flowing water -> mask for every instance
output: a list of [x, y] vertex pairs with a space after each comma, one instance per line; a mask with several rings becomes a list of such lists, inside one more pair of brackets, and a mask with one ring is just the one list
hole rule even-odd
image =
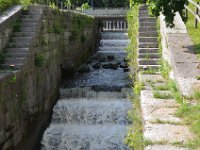
[[127, 33], [123, 32], [103, 32], [99, 50], [99, 51], [77, 70], [74, 76], [63, 81], [60, 90], [60, 98], [54, 108], [51, 123], [44, 133], [42, 141], [42, 150], [126, 150], [130, 149], [124, 144], [124, 139], [131, 121], [128, 120], [128, 112], [131, 108], [131, 103], [127, 97], [130, 93], [131, 89], [131, 81], [129, 78], [129, 68], [127, 64], [125, 48], [129, 42], [127, 38]]

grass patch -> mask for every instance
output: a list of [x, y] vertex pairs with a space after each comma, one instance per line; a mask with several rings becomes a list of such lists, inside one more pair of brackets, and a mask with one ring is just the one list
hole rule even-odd
[[154, 98], [161, 99], [170, 99], [174, 97], [169, 93], [163, 93], [156, 91], [154, 91], [153, 94]]
[[163, 60], [161, 63], [161, 65], [159, 69], [161, 74], [164, 79], [169, 80], [169, 75], [171, 68], [169, 64], [167, 64], [169, 63]]
[[187, 126], [188, 125], [193, 133], [195, 133], [195, 135], [194, 139], [188, 142], [187, 147], [189, 147], [195, 149], [199, 147], [200, 147], [200, 104], [196, 105], [197, 106], [192, 106], [188, 104], [184, 103], [183, 103], [176, 113], [177, 116], [183, 118], [183, 119]]
[[191, 99], [193, 99], [199, 102], [200, 102], [200, 91], [197, 90], [195, 91], [194, 92], [190, 98]]
[[140, 102], [140, 96], [139, 96], [141, 89], [141, 87], [139, 82], [137, 82], [133, 85], [135, 85], [134, 90], [133, 88], [135, 94], [133, 98], [132, 96], [133, 106], [133, 107], [131, 111], [129, 111], [129, 115], [128, 113], [129, 118], [133, 123], [133, 125], [129, 130], [126, 136], [125, 140], [125, 144], [127, 144], [130, 148], [131, 149], [143, 150], [144, 146], [143, 135], [143, 131], [142, 118]]
[[[130, 149], [142, 150], [144, 149], [143, 132], [142, 117], [141, 113], [140, 98], [140, 92], [142, 88], [142, 83], [138, 82], [138, 78], [137, 74], [135, 74], [134, 75], [130, 75], [134, 83], [133, 94], [134, 92], [134, 97], [131, 98], [133, 103], [133, 107], [131, 111], [129, 113], [129, 119], [133, 121], [133, 125], [130, 128], [127, 134], [124, 142], [128, 145]], [[136, 73], [138, 68], [137, 59], [137, 45], [138, 25], [138, 5], [135, 5], [129, 12], [127, 16], [128, 26], [129, 26], [128, 30], [128, 34], [131, 41], [127, 49], [128, 55], [127, 59], [129, 59], [129, 66], [131, 66], [134, 70], [135, 73]]]
[[146, 146], [151, 145], [165, 145], [169, 142], [164, 140], [154, 142], [149, 139], [145, 139], [144, 142], [145, 147]]
[[[198, 28], [195, 28], [194, 24], [195, 18], [189, 11], [188, 13], [188, 17], [185, 21], [186, 26], [188, 31], [188, 33], [190, 36], [194, 44], [193, 47], [195, 52], [198, 56], [200, 59], [200, 30], [199, 26], [200, 28], [200, 23], [198, 23]], [[189, 4], [189, 8], [193, 10], [194, 12], [196, 11], [194, 6], [191, 4]], [[197, 2], [200, 0], [194, 0], [193, 1]]]
[[169, 86], [166, 84], [167, 85], [163, 85], [153, 86], [153, 90], [156, 90], [165, 91], [169, 90]]
[[42, 67], [43, 66], [45, 62], [45, 58], [43, 54], [37, 54], [35, 57], [35, 66], [40, 67]]
[[145, 139], [144, 142], [145, 147], [146, 146], [155, 144], [153, 142], [153, 141], [150, 140], [150, 139]]
[[200, 76], [197, 76], [196, 79], [199, 80], [200, 80]]
[[176, 85], [175, 81], [171, 80], [168, 80], [168, 84], [167, 82], [170, 92], [171, 90], [171, 94], [172, 94], [174, 99], [180, 104], [183, 102], [183, 97]]
[[153, 75], [158, 73], [158, 69], [155, 69], [151, 68], [146, 70], [141, 70], [141, 72], [140, 70], [141, 74], [149, 74]]
[[186, 147], [185, 143], [184, 145], [183, 142], [177, 141], [175, 142], [173, 142], [172, 145], [179, 147]]
[[165, 120], [155, 119], [157, 120], [151, 121], [151, 123], [156, 124], [164, 124], [177, 125], [182, 125], [182, 123], [180, 122], [171, 121]]

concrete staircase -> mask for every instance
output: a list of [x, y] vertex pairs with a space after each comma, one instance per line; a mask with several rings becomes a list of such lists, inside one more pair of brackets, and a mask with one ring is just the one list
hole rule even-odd
[[[139, 41], [138, 60], [139, 66], [141, 70], [139, 72], [139, 81], [143, 83], [143, 89], [141, 90], [140, 97], [141, 110], [143, 127], [143, 135], [144, 139], [150, 143], [144, 146], [144, 150], [190, 150], [184, 146], [193, 138], [193, 136], [188, 127], [187, 127], [182, 119], [177, 117], [176, 114], [177, 111], [180, 106], [175, 99], [175, 95], [170, 90], [168, 81], [162, 77], [158, 70], [154, 73], [150, 73], [148, 69], [159, 69], [161, 57], [159, 53], [156, 24], [156, 18], [151, 17], [148, 15], [147, 6], [140, 6], [139, 13], [139, 34], [138, 43]], [[146, 68], [147, 72], [144, 71]]]
[[36, 36], [36, 32], [39, 27], [39, 23], [42, 16], [42, 12], [37, 10], [35, 6], [30, 6], [27, 12], [22, 14], [20, 18], [20, 26], [18, 29], [14, 29], [12, 36], [5, 51], [6, 51], [6, 56], [5, 60], [3, 64], [1, 64], [1, 69], [23, 69], [21, 68], [25, 65], [29, 55], [31, 54], [30, 48], [32, 47], [34, 37]]
[[159, 67], [160, 59], [159, 49], [158, 40], [157, 35], [158, 37], [157, 31], [157, 27], [156, 18], [149, 15], [148, 10], [146, 5], [144, 5], [139, 8], [139, 31], [138, 44], [139, 42], [138, 49], [138, 60], [139, 68], [142, 69], [146, 70], [147, 69], [155, 69]]

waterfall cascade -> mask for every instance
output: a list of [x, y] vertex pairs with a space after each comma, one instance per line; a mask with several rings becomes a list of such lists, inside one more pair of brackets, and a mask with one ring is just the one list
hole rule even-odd
[[125, 137], [130, 123], [128, 119], [128, 112], [132, 104], [127, 98], [131, 90], [131, 82], [128, 73], [129, 69], [125, 59], [126, 55], [125, 48], [129, 42], [126, 32], [102, 32], [102, 38], [99, 50], [87, 63], [82, 65], [74, 76], [70, 79], [65, 80], [60, 90], [60, 98], [54, 108], [51, 123], [44, 133], [42, 141], [42, 150], [126, 150], [130, 149], [124, 144], [124, 137]]

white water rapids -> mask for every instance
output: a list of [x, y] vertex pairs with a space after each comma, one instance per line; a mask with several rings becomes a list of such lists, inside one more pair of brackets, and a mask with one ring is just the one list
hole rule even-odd
[[[70, 82], [66, 82], [67, 88], [64, 87], [60, 88], [60, 98], [54, 107], [51, 122], [49, 126], [44, 133], [43, 138], [41, 142], [42, 146], [41, 150], [130, 150], [124, 143], [124, 139], [128, 130], [130, 123], [128, 119], [128, 112], [131, 108], [132, 104], [128, 98], [127, 98], [131, 92], [131, 88], [127, 86], [130, 81], [128, 78], [128, 73], [118, 66], [125, 63], [124, 59], [126, 56], [125, 48], [129, 42], [127, 38], [127, 33], [121, 32], [107, 32], [102, 34], [102, 38], [99, 51], [96, 55], [99, 58], [105, 58], [106, 62], [109, 61], [108, 57], [114, 57], [113, 61], [117, 62], [118, 67], [113, 69], [106, 68], [92, 68], [92, 64], [90, 64], [90, 72], [83, 75], [78, 75], [74, 80], [70, 80]], [[95, 91], [92, 87], [96, 86], [102, 86]], [[106, 79], [114, 77], [115, 82]], [[100, 65], [105, 65], [105, 62], [99, 62]], [[103, 76], [102, 76], [96, 72], [102, 72]], [[104, 88], [104, 85], [110, 88]]]

